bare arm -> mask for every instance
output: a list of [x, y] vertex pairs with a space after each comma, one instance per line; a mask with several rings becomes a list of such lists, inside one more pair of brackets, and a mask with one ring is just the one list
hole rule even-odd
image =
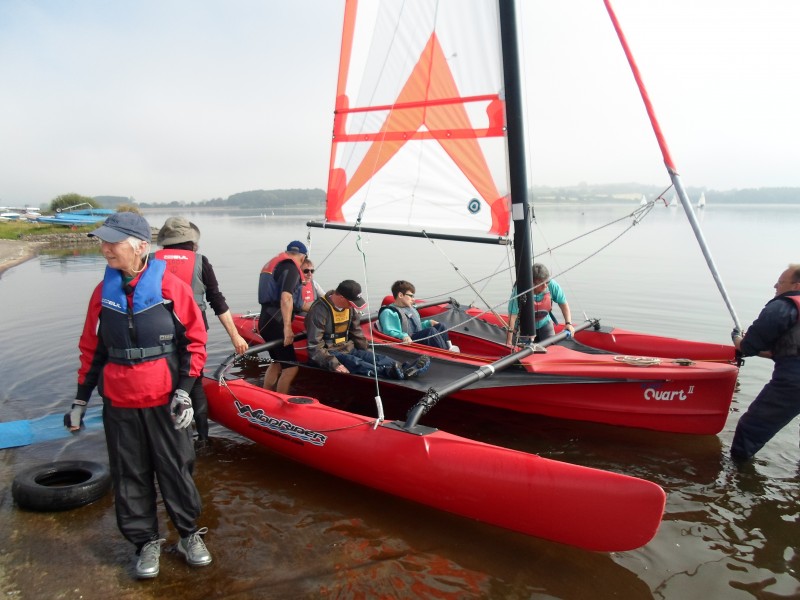
[[280, 298], [280, 307], [283, 320], [284, 338], [284, 346], [292, 345], [294, 337], [292, 328], [293, 310], [294, 303], [292, 294], [286, 292], [282, 292]]
[[511, 346], [512, 342], [512, 338], [518, 316], [514, 314], [510, 314], [509, 319], [508, 326], [506, 336], [506, 345]]
[[564, 302], [565, 303], [559, 303], [559, 307], [561, 311], [565, 321], [565, 328], [573, 334], [575, 330], [571, 320], [571, 312], [568, 303]]
[[234, 347], [235, 352], [238, 354], [242, 354], [247, 350], [248, 346], [247, 342], [239, 334], [235, 326], [230, 310], [228, 310], [223, 313], [218, 315], [219, 320], [228, 334]]

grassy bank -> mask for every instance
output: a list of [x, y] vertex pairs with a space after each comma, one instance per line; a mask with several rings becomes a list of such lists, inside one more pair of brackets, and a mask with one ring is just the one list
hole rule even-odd
[[41, 223], [18, 221], [10, 221], [6, 222], [0, 222], [0, 239], [18, 240], [23, 239], [34, 239], [39, 236], [49, 236], [70, 233], [88, 233], [94, 229], [99, 225], [95, 224], [78, 227], [70, 227], [59, 225]]

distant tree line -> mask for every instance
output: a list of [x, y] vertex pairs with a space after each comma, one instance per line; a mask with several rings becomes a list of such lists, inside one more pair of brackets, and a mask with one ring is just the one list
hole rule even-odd
[[183, 207], [188, 208], [231, 208], [252, 210], [267, 209], [304, 209], [302, 210], [323, 208], [325, 204], [325, 193], [322, 189], [317, 188], [313, 189], [295, 189], [253, 190], [234, 194], [225, 199], [219, 198], [188, 202], [152, 203], [143, 202], [138, 204], [141, 208]]
[[[305, 212], [325, 209], [325, 192], [318, 188], [305, 189], [290, 189], [256, 190], [237, 193], [228, 197], [186, 202], [155, 203], [137, 202], [133, 197], [115, 196], [96, 196], [92, 198], [73, 193], [59, 196], [51, 201], [49, 209], [54, 210], [82, 203], [109, 208], [132, 206], [157, 209], [172, 208], [221, 208], [255, 210], [279, 210], [283, 212], [295, 210]], [[672, 189], [634, 183], [625, 183], [597, 185], [582, 183], [574, 186], [536, 186], [531, 190], [534, 204], [538, 201], [596, 202], [639, 200], [643, 193], [649, 200], [661, 195], [669, 202], [674, 194]], [[721, 191], [705, 188], [690, 188], [686, 190], [693, 203], [704, 192], [708, 202], [716, 204], [791, 204], [800, 203], [800, 188], [788, 187], [769, 187], [738, 189]]]
[[[632, 200], [639, 201], [643, 194], [649, 201], [659, 196], [669, 203], [675, 193], [674, 188], [660, 188], [655, 186], [632, 183], [620, 184], [593, 185], [583, 183], [578, 185], [553, 187], [545, 186], [535, 186], [532, 190], [532, 198], [535, 206], [536, 201], [561, 202], [602, 202]], [[701, 194], [705, 194], [707, 202], [717, 204], [792, 204], [800, 203], [800, 188], [786, 187], [770, 187], [739, 189], [720, 191], [707, 188], [698, 188], [688, 187], [686, 191], [691, 202], [696, 202]]]
[[779, 188], [755, 188], [720, 191], [710, 190], [706, 192], [707, 199], [711, 199], [715, 202], [723, 203], [756, 204], [760, 203], [765, 204], [792, 204], [800, 202], [800, 188], [781, 187]]

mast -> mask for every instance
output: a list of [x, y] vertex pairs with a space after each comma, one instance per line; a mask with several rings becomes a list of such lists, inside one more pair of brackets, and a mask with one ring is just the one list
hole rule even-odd
[[741, 329], [738, 317], [719, 273], [678, 172], [674, 163], [642, 78], [629, 46], [609, 0], [603, 0], [609, 15], [630, 66], [662, 154], [666, 168], [698, 242], [712, 276], [733, 320], [735, 327]]
[[532, 272], [533, 256], [531, 229], [531, 207], [528, 201], [528, 181], [522, 94], [518, 45], [516, 6], [516, 0], [498, 0], [506, 107], [507, 140], [510, 193], [512, 200], [511, 212], [514, 225], [514, 246], [517, 293], [525, 292], [518, 297], [519, 306], [520, 336], [523, 344], [531, 340], [535, 334], [533, 282]]

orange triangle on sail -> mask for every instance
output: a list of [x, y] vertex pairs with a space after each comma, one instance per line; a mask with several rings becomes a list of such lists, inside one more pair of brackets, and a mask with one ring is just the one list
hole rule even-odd
[[436, 139], [445, 151], [491, 208], [492, 222], [490, 233], [504, 235], [508, 232], [508, 204], [506, 198], [500, 196], [480, 146], [477, 141], [478, 135], [502, 135], [502, 124], [497, 121], [505, 113], [497, 108], [501, 103], [498, 97], [489, 104], [490, 122], [493, 126], [479, 134], [472, 126], [437, 36], [433, 33], [388, 115], [379, 133], [372, 136], [372, 143], [350, 180], [345, 183], [341, 172], [332, 174], [328, 202], [328, 217], [342, 221], [341, 208], [376, 173], [393, 158], [409, 139], [424, 137]]

